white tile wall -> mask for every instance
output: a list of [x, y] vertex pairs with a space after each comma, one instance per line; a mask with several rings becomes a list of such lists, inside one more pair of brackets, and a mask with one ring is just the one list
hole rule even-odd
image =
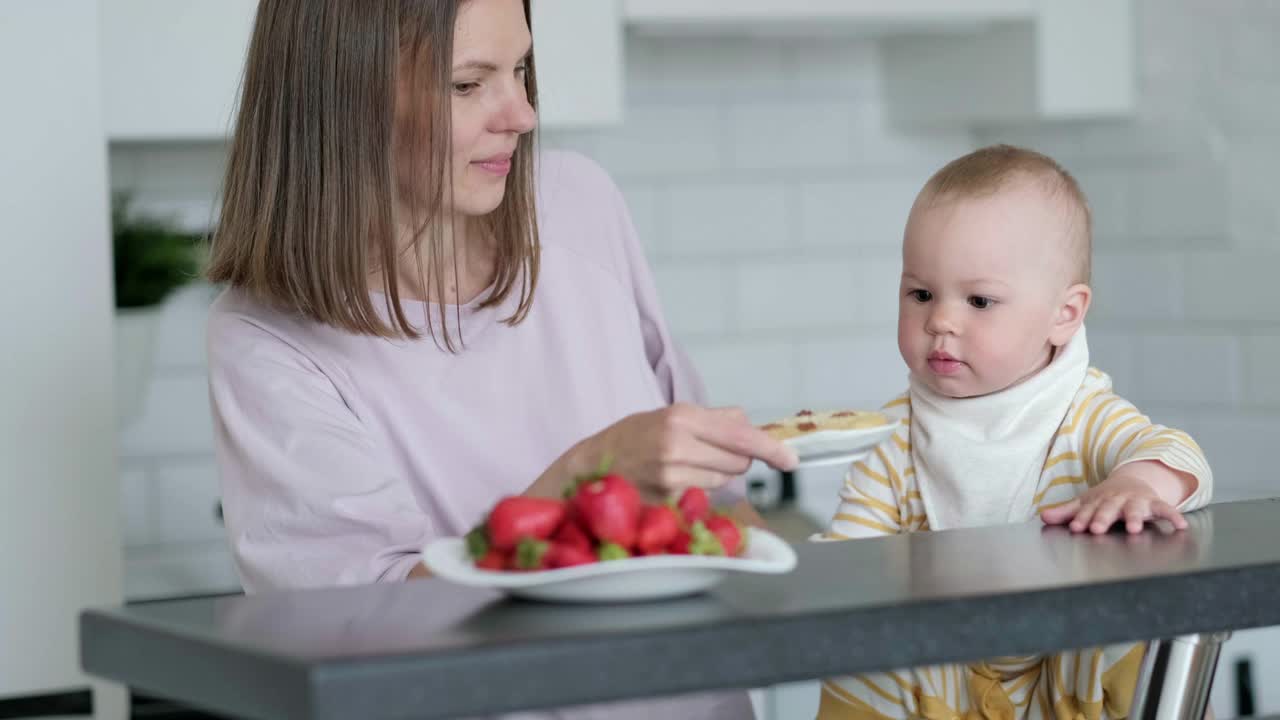
[[[1269, 451], [1280, 432], [1280, 382], [1274, 369], [1280, 348], [1280, 305], [1273, 290], [1280, 265], [1280, 204], [1274, 179], [1280, 155], [1280, 3], [1251, 0], [1138, 0], [1140, 107], [1133, 118], [912, 133], [887, 126], [881, 114], [876, 45], [833, 38], [770, 40], [628, 38], [628, 117], [623, 128], [544, 135], [544, 144], [578, 149], [601, 161], [622, 187], [651, 260], [672, 326], [703, 371], [715, 402], [744, 404], [757, 418], [824, 402], [871, 405], [904, 387], [895, 347], [897, 244], [914, 191], [937, 166], [982, 143], [1005, 141], [1032, 146], [1055, 155], [1081, 179], [1097, 218], [1096, 303], [1090, 326], [1095, 362], [1113, 375], [1120, 390], [1158, 420], [1183, 425], [1197, 436], [1214, 462], [1221, 499], [1280, 494]], [[206, 516], [214, 489], [203, 371], [203, 314], [209, 290], [196, 287], [177, 295], [167, 309], [158, 343], [156, 374], [145, 417], [122, 432], [131, 594], [167, 592], [183, 582], [206, 589], [235, 581]], [[174, 212], [193, 228], [207, 220], [225, 149], [219, 145], [113, 147], [112, 185], [136, 190], [141, 205]], [[1280, 657], [1268, 657], [1267, 677], [1280, 679]], [[805, 506], [823, 515], [824, 498], [805, 498]], [[1216, 700], [1220, 718], [1232, 715], [1224, 695]]]

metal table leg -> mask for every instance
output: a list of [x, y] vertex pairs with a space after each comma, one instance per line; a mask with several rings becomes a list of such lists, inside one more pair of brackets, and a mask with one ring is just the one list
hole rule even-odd
[[1149, 645], [1140, 670], [1132, 710], [1129, 717], [1135, 720], [1203, 720], [1206, 710], [1222, 644], [1231, 633], [1208, 633], [1152, 641]]

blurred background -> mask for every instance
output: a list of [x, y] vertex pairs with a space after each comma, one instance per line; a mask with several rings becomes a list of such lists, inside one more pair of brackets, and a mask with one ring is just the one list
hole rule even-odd
[[[1215, 470], [1217, 501], [1280, 495], [1270, 443], [1280, 436], [1280, 304], [1273, 299], [1280, 243], [1280, 0], [811, 0], [535, 0], [543, 146], [576, 150], [603, 164], [623, 190], [656, 275], [669, 322], [703, 374], [715, 403], [743, 405], [760, 421], [807, 406], [875, 408], [907, 385], [895, 338], [899, 242], [908, 207], [924, 179], [948, 160], [987, 143], [1010, 142], [1049, 153], [1076, 175], [1092, 203], [1095, 220], [1095, 304], [1088, 321], [1094, 364], [1111, 374], [1120, 392], [1161, 423], [1185, 428], [1202, 444]], [[0, 0], [0, 75], [9, 98], [0, 112], [0, 258], [10, 277], [0, 285], [6, 340], [0, 367], [0, 637], [26, 639], [20, 658], [0, 639], [0, 718], [4, 699], [88, 684], [74, 674], [72, 607], [239, 590], [221, 528], [205, 373], [204, 320], [216, 289], [198, 281], [199, 239], [213, 227], [228, 125], [255, 0]], [[1225, 649], [1213, 703], [1218, 718], [1280, 711], [1280, 630], [1239, 633]], [[754, 473], [762, 504], [793, 495], [796, 509], [820, 524], [833, 507], [839, 472], [812, 472], [789, 479]], [[812, 685], [774, 689], [766, 701], [775, 718], [802, 717]], [[1257, 685], [1251, 709], [1235, 698], [1240, 660]], [[87, 574], [70, 586], [50, 568], [81, 562]]]

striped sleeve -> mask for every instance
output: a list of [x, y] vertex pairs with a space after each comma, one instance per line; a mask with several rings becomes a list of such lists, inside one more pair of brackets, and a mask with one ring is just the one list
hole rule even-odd
[[1091, 484], [1101, 482], [1117, 468], [1125, 464], [1145, 460], [1155, 460], [1172, 469], [1190, 474], [1198, 481], [1195, 490], [1179, 507], [1180, 511], [1191, 511], [1207, 505], [1212, 493], [1212, 472], [1200, 447], [1186, 432], [1153, 423], [1133, 405], [1110, 390], [1106, 389], [1092, 393], [1077, 407], [1071, 420], [1080, 443], [1080, 454]]
[[903, 463], [892, 438], [874, 449], [866, 459], [852, 464], [846, 474], [839, 496], [840, 502], [828, 529], [821, 538], [825, 540], [840, 540], [896, 534], [909, 530], [911, 522], [917, 519], [903, 517], [904, 504], [900, 500], [904, 494]]

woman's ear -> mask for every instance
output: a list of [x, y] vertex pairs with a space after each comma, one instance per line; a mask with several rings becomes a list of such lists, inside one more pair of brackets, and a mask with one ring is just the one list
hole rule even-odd
[[1066, 344], [1076, 333], [1083, 323], [1091, 302], [1092, 291], [1088, 285], [1080, 283], [1069, 287], [1064, 291], [1057, 308], [1049, 337], [1051, 344], [1059, 347]]

